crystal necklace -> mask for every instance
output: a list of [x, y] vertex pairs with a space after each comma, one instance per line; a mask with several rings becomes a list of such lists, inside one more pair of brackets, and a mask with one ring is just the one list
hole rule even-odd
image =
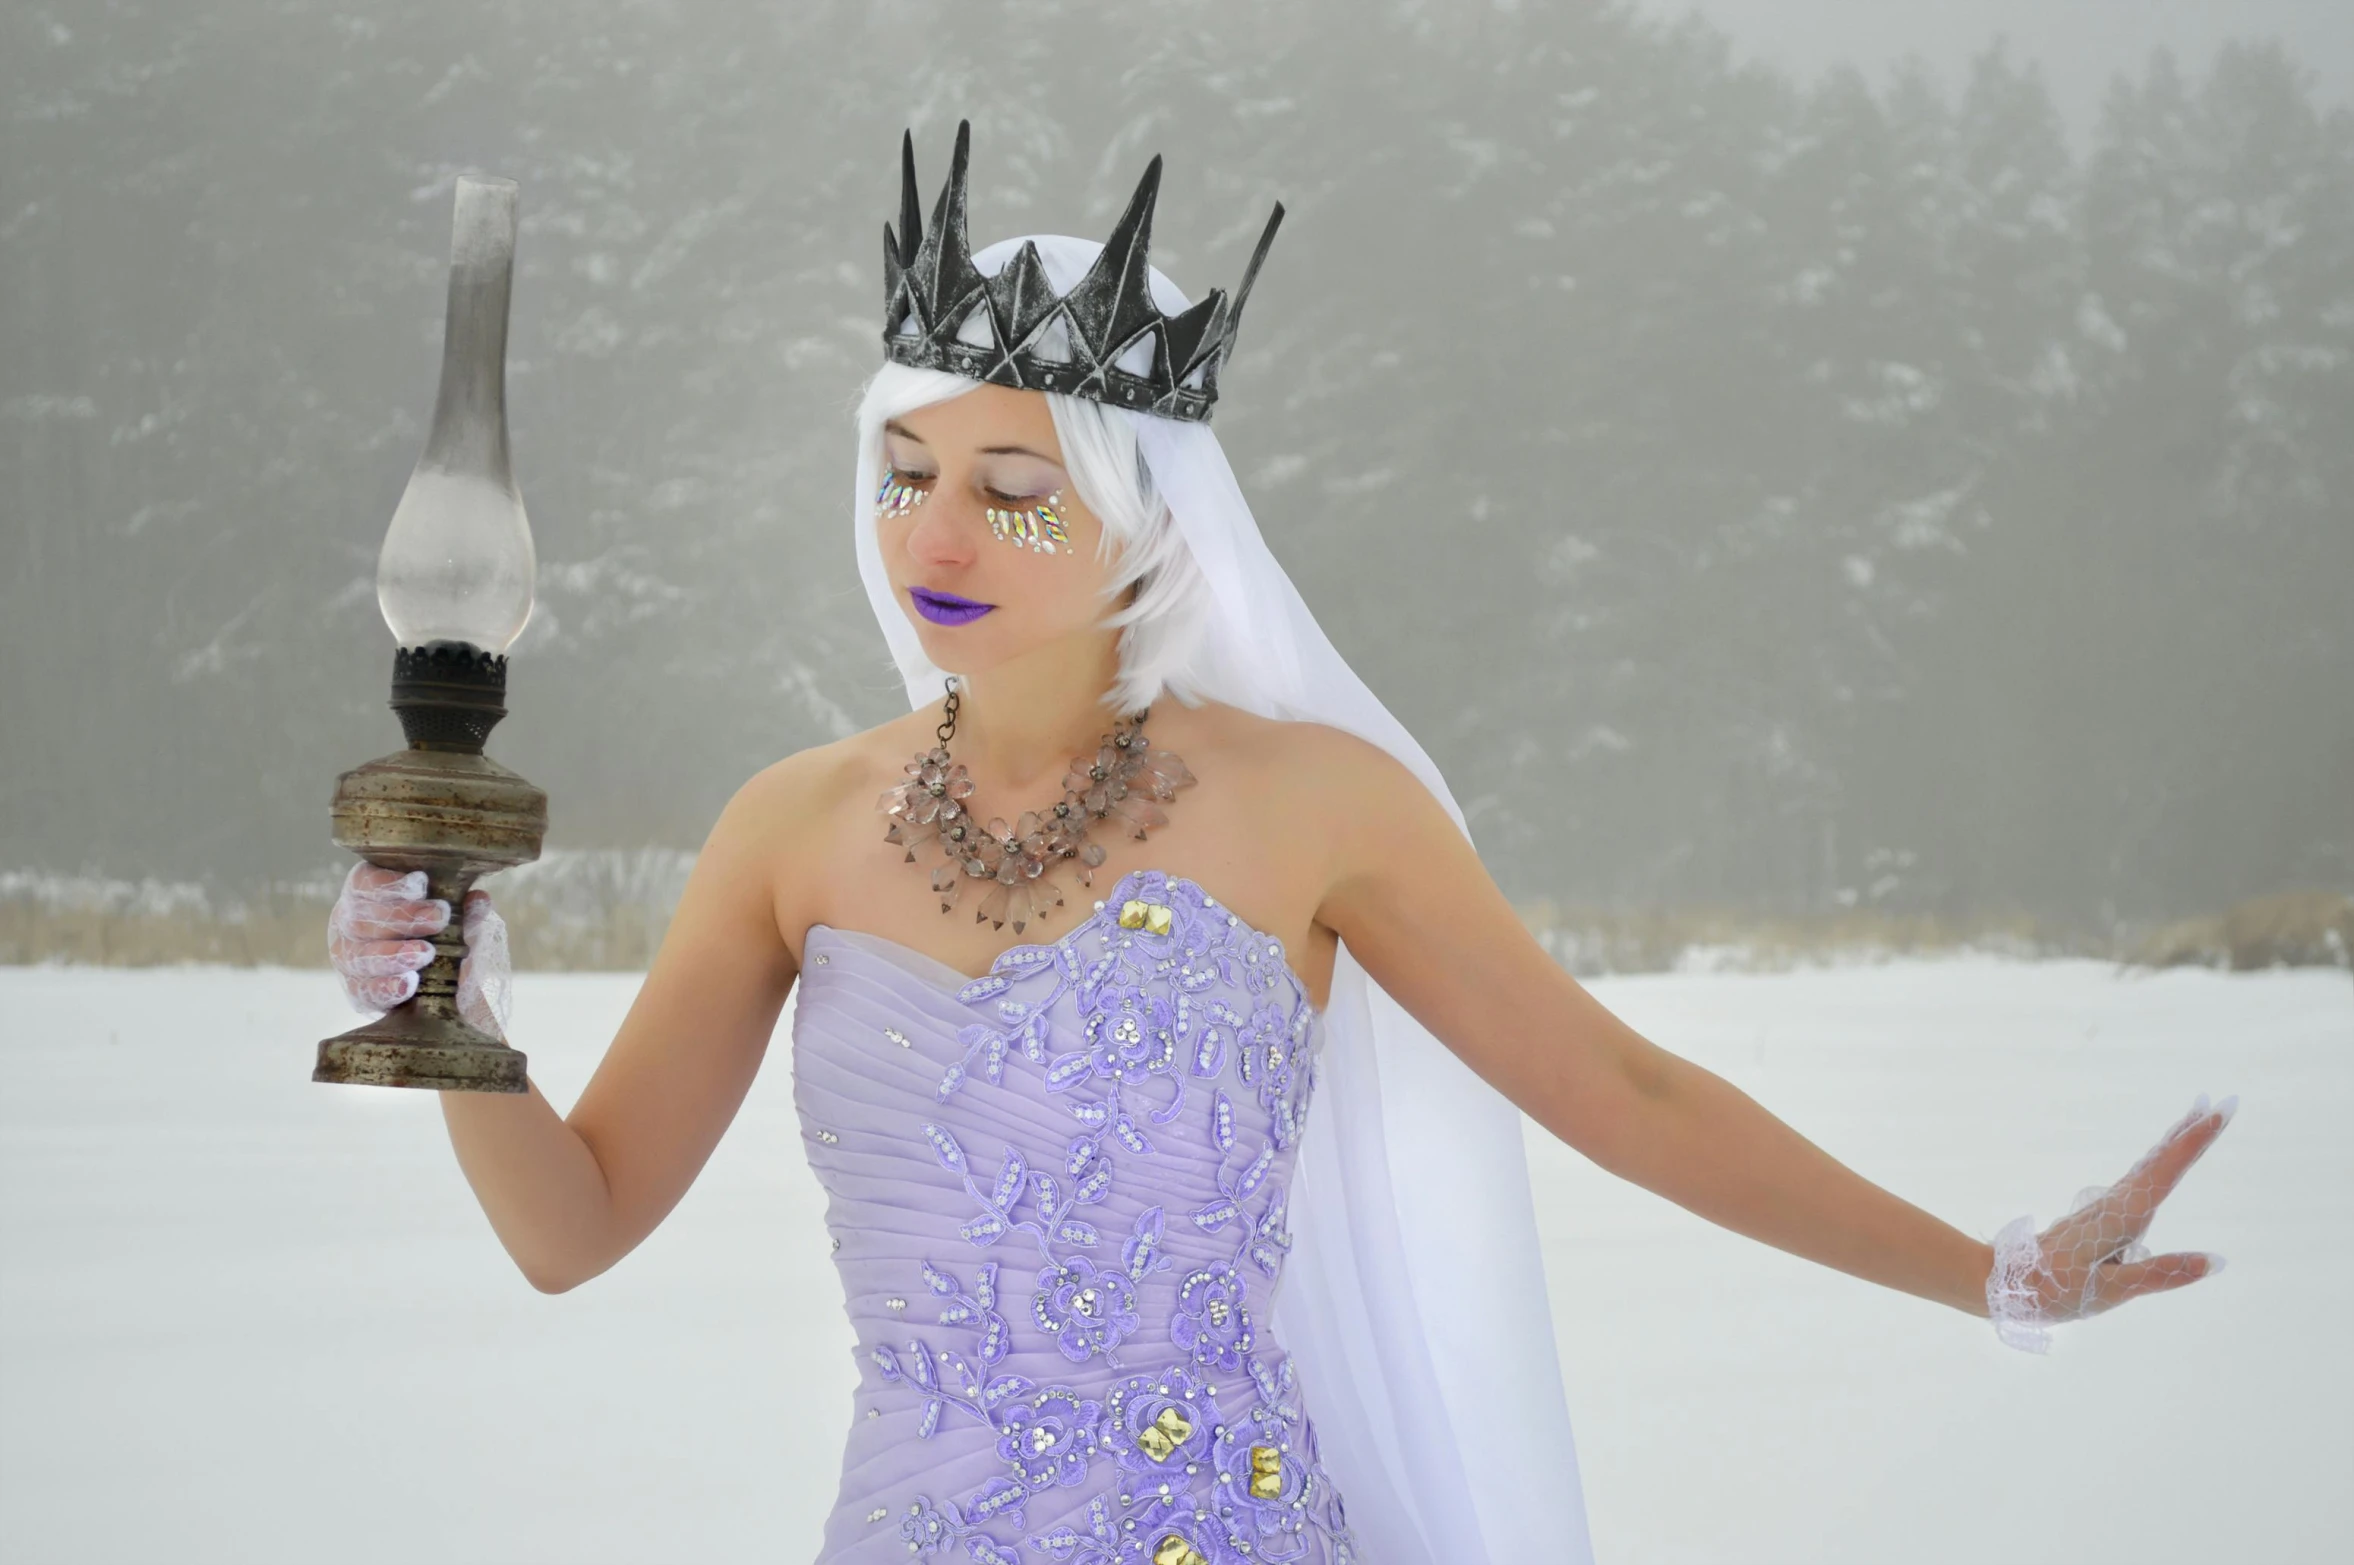
[[1079, 880], [1089, 886], [1107, 851], [1087, 835], [1091, 825], [1112, 815], [1131, 826], [1137, 840], [1169, 819], [1159, 805], [1196, 779], [1173, 752], [1152, 749], [1142, 727], [1149, 705], [1103, 736], [1095, 756], [1074, 756], [1064, 782], [1064, 798], [1048, 809], [1024, 811], [1011, 828], [1001, 816], [979, 825], [964, 803], [976, 787], [961, 762], [952, 762], [946, 744], [953, 735], [961, 698], [960, 677], [949, 674], [938, 744], [905, 764], [906, 780], [881, 794], [877, 806], [891, 817], [885, 840], [907, 846], [906, 862], [916, 862], [916, 847], [936, 842], [945, 858], [930, 874], [944, 913], [950, 911], [967, 879], [992, 882], [974, 917], [1000, 927], [1010, 921], [1017, 933], [1062, 905], [1062, 891], [1046, 876], [1063, 858], [1077, 859]]

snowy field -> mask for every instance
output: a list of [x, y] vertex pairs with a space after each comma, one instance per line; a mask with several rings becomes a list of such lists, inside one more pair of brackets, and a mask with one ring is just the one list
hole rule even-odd
[[[564, 1297], [538, 1295], [514, 1271], [470, 1196], [429, 1093], [311, 1084], [314, 1040], [351, 1024], [323, 972], [0, 968], [0, 1558], [12, 1565], [363, 1565], [810, 1561], [832, 1488], [852, 1373], [816, 1195], [792, 1125], [784, 1034], [728, 1139], [670, 1221], [612, 1273]], [[1774, 976], [1694, 975], [1599, 980], [1592, 987], [1650, 1038], [1723, 1074], [1849, 1165], [1980, 1236], [2022, 1209], [2049, 1218], [2080, 1185], [2114, 1179], [2202, 1090], [2242, 1094], [2240, 1115], [2159, 1215], [2153, 1244], [2226, 1253], [2223, 1276], [2061, 1331], [2049, 1359], [2003, 1349], [1982, 1321], [1846, 1278], [1712, 1227], [1531, 1133], [1539, 1216], [1601, 1565], [2007, 1565], [2354, 1560], [2354, 987], [2341, 972], [2173, 973], [2118, 980], [2101, 964], [1965, 959]], [[619, 1022], [634, 977], [524, 976], [515, 1033], [549, 1099], [568, 1108]]]

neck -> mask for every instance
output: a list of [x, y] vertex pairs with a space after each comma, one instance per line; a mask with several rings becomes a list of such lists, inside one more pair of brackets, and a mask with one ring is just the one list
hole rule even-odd
[[994, 813], [1012, 821], [1020, 812], [1060, 798], [1060, 786], [1073, 757], [1094, 754], [1103, 736], [1131, 714], [1114, 714], [1103, 701], [1118, 673], [1116, 633], [1095, 633], [1050, 643], [980, 673], [963, 676], [955, 733], [947, 747], [975, 780], [983, 819]]

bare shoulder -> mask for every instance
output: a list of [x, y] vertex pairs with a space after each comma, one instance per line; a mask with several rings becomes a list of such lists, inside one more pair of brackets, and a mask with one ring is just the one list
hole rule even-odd
[[892, 772], [904, 757], [893, 745], [912, 746], [905, 734], [914, 731], [906, 719], [895, 719], [864, 731], [803, 749], [778, 759], [751, 776], [729, 801], [721, 821], [782, 851], [804, 845], [813, 857], [822, 856], [827, 829], [845, 807], [862, 802], [854, 796], [871, 788], [879, 765], [889, 758]]
[[711, 835], [705, 851], [718, 850], [756, 869], [767, 886], [780, 929], [798, 931], [820, 915], [819, 894], [836, 864], [846, 824], [872, 816], [877, 793], [898, 776], [905, 759], [931, 740], [932, 718], [919, 710], [863, 731], [794, 752], [755, 772], [730, 799]]
[[1361, 871], [1365, 859], [1381, 856], [1385, 842], [1425, 841], [1456, 828], [1431, 792], [1405, 763], [1381, 746], [1347, 729], [1319, 721], [1265, 717], [1215, 701], [1187, 710], [1209, 731], [1222, 755], [1249, 783], [1257, 814], [1284, 822], [1286, 838], [1302, 856], [1315, 858], [1320, 892]]
[[1260, 786], [1280, 791], [1288, 798], [1311, 796], [1322, 802], [1324, 810], [1402, 802], [1429, 794], [1410, 769], [1383, 747], [1347, 729], [1319, 721], [1265, 717], [1219, 703], [1205, 702], [1203, 706], [1230, 736], [1235, 753], [1249, 760]]

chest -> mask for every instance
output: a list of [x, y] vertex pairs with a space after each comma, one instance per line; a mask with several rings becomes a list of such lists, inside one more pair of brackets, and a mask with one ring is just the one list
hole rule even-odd
[[1004, 952], [1080, 932], [1105, 901], [1115, 921], [1128, 897], [1113, 894], [1129, 878], [1151, 871], [1208, 891], [1242, 925], [1278, 940], [1310, 1003], [1321, 1009], [1328, 992], [1339, 941], [1314, 918], [1322, 899], [1320, 866], [1329, 860], [1311, 826], [1264, 808], [1265, 792], [1250, 787], [1246, 776], [1215, 776], [1168, 806], [1168, 821], [1142, 840], [1110, 819], [1097, 825], [1088, 839], [1104, 848], [1104, 862], [1089, 869], [1073, 857], [1054, 862], [1034, 883], [1039, 889], [1017, 906], [1060, 901], [1017, 926], [981, 914], [994, 883], [963, 876], [948, 909], [934, 883], [948, 861], [935, 845], [919, 845], [910, 863], [908, 848], [885, 839], [891, 821], [872, 797], [845, 801], [824, 835], [822, 871], [798, 902], [800, 927], [780, 918], [781, 931], [804, 973], [809, 926], [871, 932], [968, 977], [983, 975]]

